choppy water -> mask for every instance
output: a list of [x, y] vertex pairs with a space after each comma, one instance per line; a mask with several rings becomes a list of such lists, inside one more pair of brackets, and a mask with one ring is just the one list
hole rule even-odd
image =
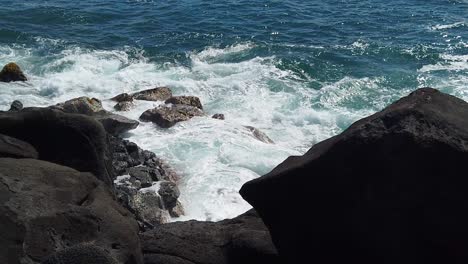
[[[0, 65], [14, 60], [23, 68], [30, 79], [27, 83], [0, 84], [0, 110], [8, 108], [12, 100], [19, 99], [27, 106], [48, 105], [84, 95], [105, 99], [123, 92], [130, 92], [162, 85], [171, 87], [176, 95], [195, 95], [200, 97], [208, 114], [225, 113], [226, 121], [204, 118], [195, 118], [164, 131], [151, 124], [143, 124], [127, 136], [133, 141], [165, 158], [184, 175], [181, 183], [182, 199], [190, 218], [216, 220], [237, 215], [250, 207], [236, 193], [243, 183], [267, 172], [288, 156], [302, 154], [313, 144], [340, 132], [356, 120], [381, 109], [393, 101], [419, 87], [431, 86], [468, 100], [468, 0], [416, 0], [408, 1], [358, 0], [302, 1], [298, 0], [266, 1], [227, 0], [223, 1], [186, 0], [173, 1], [94, 0], [0, 1]], [[262, 143], [249, 136], [243, 125], [252, 125], [267, 133], [277, 144], [271, 145]], [[155, 103], [140, 102], [137, 108], [126, 115], [135, 118]], [[113, 104], [105, 102], [109, 110]]]

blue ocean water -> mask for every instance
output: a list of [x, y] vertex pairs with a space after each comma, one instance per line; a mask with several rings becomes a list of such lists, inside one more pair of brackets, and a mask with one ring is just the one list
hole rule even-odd
[[[183, 176], [181, 183], [182, 200], [187, 211], [187, 218], [217, 220], [237, 215], [250, 207], [236, 193], [243, 183], [267, 172], [289, 155], [301, 155], [312, 145], [340, 132], [358, 119], [381, 109], [393, 101], [419, 87], [430, 86], [468, 100], [468, 1], [464, 0], [333, 0], [327, 1], [271, 0], [259, 1], [233, 0], [219, 1], [197, 0], [152, 0], [10, 1], [0, 0], [0, 64], [16, 61], [31, 80], [25, 83], [0, 84], [0, 110], [7, 109], [12, 100], [19, 99], [27, 106], [48, 105], [83, 95], [106, 99], [122, 92], [130, 92], [157, 86], [170, 86], [177, 95], [195, 95], [200, 97], [208, 114], [225, 113], [226, 121], [204, 118], [196, 118], [167, 130], [160, 129], [151, 124], [144, 124], [126, 136], [168, 160]], [[252, 125], [264, 131], [275, 141], [273, 145], [262, 143], [250, 136], [244, 125]], [[151, 102], [140, 102], [135, 109], [124, 114], [135, 119], [145, 110], [156, 105]], [[110, 101], [104, 101], [108, 109], [113, 109]]]

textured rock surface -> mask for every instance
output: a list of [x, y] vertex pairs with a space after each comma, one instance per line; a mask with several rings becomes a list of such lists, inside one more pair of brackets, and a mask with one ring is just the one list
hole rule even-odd
[[30, 144], [36, 149], [39, 154], [39, 159], [67, 166], [83, 172], [90, 172], [110, 186], [112, 185], [112, 178], [113, 173], [112, 168], [111, 158], [107, 150], [107, 136], [101, 124], [89, 117], [83, 115], [69, 114], [56, 110], [45, 108], [26, 108], [19, 112], [0, 112], [0, 133], [22, 140]]
[[271, 264], [280, 263], [277, 253], [271, 241], [268, 231], [260, 219], [254, 211], [250, 211], [236, 218], [219, 222], [200, 222], [196, 221], [178, 222], [157, 226], [153, 230], [146, 232], [141, 235], [142, 246], [145, 256], [145, 263], [159, 263], [158, 261], [165, 261], [160, 263], [189, 264], [187, 263], [202, 264], [247, 263], [267, 263]]
[[108, 252], [99, 247], [92, 244], [78, 244], [78, 245], [67, 248], [60, 250], [52, 255], [42, 262], [42, 264], [118, 264], [118, 262], [110, 256]]
[[108, 252], [111, 257], [122, 263], [142, 263], [141, 249], [138, 237], [138, 225], [129, 212], [116, 203], [107, 187], [90, 173], [82, 173], [67, 167], [62, 166], [44, 161], [29, 159], [22, 159], [0, 158], [0, 230], [0, 263], [38, 263], [44, 261], [56, 252], [83, 243], [92, 243]]
[[23, 105], [20, 101], [16, 100], [14, 101], [13, 101], [10, 107], [9, 111], [21, 111], [23, 109]]
[[124, 101], [122, 102], [118, 102], [115, 106], [114, 104], [114, 109], [118, 111], [128, 111], [132, 109], [135, 105], [132, 101]]
[[0, 134], [0, 157], [23, 158], [30, 158], [37, 159], [39, 155], [34, 147], [28, 143], [15, 138]]
[[179, 104], [191, 106], [199, 108], [199, 109], [203, 110], [203, 107], [199, 98], [195, 96], [174, 96], [165, 101], [166, 104]]
[[[382, 111], [358, 121], [341, 134], [317, 144], [301, 157], [290, 157], [266, 175], [245, 184], [241, 190], [242, 196], [254, 206], [270, 230], [274, 241], [280, 253], [290, 263], [301, 263], [304, 258], [310, 263], [464, 263], [468, 261], [468, 213], [463, 208], [468, 208], [468, 180], [464, 173], [468, 159], [468, 104], [462, 100], [426, 87], [416, 91], [394, 103]], [[307, 218], [303, 213], [298, 218], [290, 212], [307, 212]]]
[[0, 72], [0, 81], [3, 82], [26, 81], [27, 81], [27, 79], [23, 72], [21, 70], [19, 66], [15, 63], [8, 63], [8, 64], [4, 66], [2, 70]]
[[265, 143], [272, 144], [274, 144], [274, 141], [269, 138], [265, 133], [254, 127], [250, 126], [245, 126], [245, 128], [246, 128], [252, 133], [253, 137]]
[[182, 105], [173, 105], [171, 106], [161, 106], [145, 111], [140, 117], [140, 121], [152, 122], [163, 128], [168, 128], [173, 126], [179, 122], [188, 120], [196, 116], [203, 116], [203, 111], [198, 108], [190, 106]]
[[104, 110], [97, 113], [92, 116], [102, 124], [104, 128], [109, 134], [114, 135], [119, 135], [126, 132], [134, 129], [138, 127], [139, 122], [120, 115], [114, 114], [110, 112]]
[[137, 92], [132, 95], [134, 99], [138, 100], [155, 101], [164, 101], [172, 97], [172, 91], [167, 87], [158, 87], [156, 88], [150, 89]]
[[223, 114], [214, 114], [212, 117], [212, 118], [221, 120], [225, 120], [225, 115]]

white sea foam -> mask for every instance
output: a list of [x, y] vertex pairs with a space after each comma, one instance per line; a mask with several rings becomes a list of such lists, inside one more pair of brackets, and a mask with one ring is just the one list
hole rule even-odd
[[[129, 139], [167, 160], [182, 176], [180, 184], [181, 196], [187, 215], [178, 219], [218, 220], [235, 216], [249, 209], [249, 205], [241, 198], [238, 192], [243, 183], [268, 172], [288, 156], [302, 154], [313, 144], [336, 134], [353, 121], [370, 113], [374, 109], [364, 109], [367, 104], [380, 108], [398, 95], [393, 90], [379, 88], [380, 79], [360, 79], [346, 78], [319, 91], [308, 88], [291, 71], [278, 69], [276, 57], [257, 57], [234, 63], [223, 62], [225, 57], [248, 51], [254, 47], [250, 42], [223, 48], [211, 48], [189, 54], [191, 61], [190, 67], [161, 65], [148, 61], [141, 53], [138, 57], [128, 55], [139, 52], [126, 50], [100, 51], [69, 47], [59, 54], [53, 54], [46, 57], [36, 56], [33, 51], [23, 47], [0, 47], [0, 64], [13, 60], [19, 62], [30, 79], [27, 83], [0, 84], [0, 109], [7, 109], [13, 100], [19, 99], [27, 106], [45, 106], [83, 95], [105, 99], [123, 92], [131, 92], [162, 85], [169, 86], [176, 95], [194, 95], [200, 97], [208, 116], [194, 118], [168, 129], [162, 129], [151, 123], [141, 123], [139, 127], [128, 134]], [[142, 112], [159, 104], [158, 102], [138, 101], [134, 109], [123, 114], [136, 120]], [[254, 126], [267, 134], [276, 144], [267, 144], [259, 141], [252, 136], [246, 125]], [[346, 102], [355, 100], [358, 106], [360, 98], [374, 101], [362, 102], [362, 108], [346, 108]], [[227, 117], [225, 121], [209, 118], [216, 113], [222, 113]], [[103, 100], [105, 107], [111, 110], [114, 102]], [[55, 44], [49, 41], [46, 45], [64, 45], [59, 42]]]
[[438, 24], [434, 26], [431, 27], [432, 30], [443, 30], [455, 28], [466, 26], [466, 22], [462, 21], [460, 22], [459, 22], [448, 24]]
[[460, 55], [444, 54], [440, 56], [442, 57], [440, 58], [444, 60], [444, 62], [438, 62], [437, 64], [425, 65], [420, 69], [419, 68], [419, 72], [426, 73], [424, 72], [443, 71], [453, 71], [455, 72], [464, 71], [468, 70], [468, 55]]

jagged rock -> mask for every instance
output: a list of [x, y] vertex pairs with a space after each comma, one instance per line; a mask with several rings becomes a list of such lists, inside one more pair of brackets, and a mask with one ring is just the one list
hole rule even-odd
[[114, 107], [114, 109], [118, 111], [128, 111], [132, 109], [135, 106], [133, 102], [131, 101], [124, 101], [117, 103]]
[[132, 95], [134, 99], [138, 100], [155, 101], [164, 101], [172, 97], [172, 91], [167, 87], [158, 87], [152, 89], [140, 91], [135, 93]]
[[7, 111], [21, 111], [23, 109], [23, 105], [20, 101], [16, 100], [14, 101], [13, 101], [11, 105], [9, 110]]
[[123, 133], [134, 129], [138, 127], [139, 122], [120, 115], [114, 114], [110, 112], [104, 110], [94, 114], [93, 117], [102, 124], [106, 131], [112, 135], [119, 135]]
[[56, 105], [49, 107], [51, 108], [60, 110], [67, 113], [82, 114], [91, 116], [98, 112], [105, 110], [102, 105], [101, 101], [95, 98], [83, 97], [78, 97]]
[[265, 133], [254, 127], [250, 126], [244, 126], [251, 132], [252, 132], [253, 137], [254, 137], [260, 141], [270, 144], [274, 144], [274, 141], [269, 138]]
[[138, 127], [139, 123], [138, 121], [127, 118], [123, 116], [112, 113], [103, 109], [101, 101], [95, 98], [80, 97], [49, 107], [53, 109], [57, 109], [67, 113], [82, 114], [90, 116], [94, 118], [100, 122], [104, 127], [107, 132], [113, 135], [118, 135]]
[[52, 255], [42, 262], [42, 264], [92, 264], [118, 264], [118, 262], [107, 252], [101, 248], [95, 245], [91, 244], [78, 244], [78, 245], [70, 247], [60, 250]]
[[175, 218], [183, 216], [185, 213], [184, 209], [182, 205], [178, 199], [175, 206], [169, 209], [168, 210], [171, 217], [175, 217]]
[[21, 70], [19, 66], [15, 63], [11, 62], [4, 66], [1, 72], [0, 73], [0, 81], [3, 82], [8, 82], [23, 81], [27, 81], [27, 79], [23, 72]]
[[152, 122], [164, 128], [168, 128], [173, 126], [179, 122], [188, 120], [195, 116], [203, 116], [203, 111], [198, 108], [190, 106], [182, 105], [173, 105], [169, 107], [167, 106], [160, 106], [146, 111], [140, 116], [140, 120], [147, 122]]
[[[390, 105], [382, 111], [356, 122], [341, 134], [315, 145], [303, 156], [291, 157], [264, 176], [247, 183], [241, 189], [242, 196], [255, 207], [270, 230], [280, 254], [290, 263], [301, 263], [305, 259], [311, 263], [464, 263], [468, 261], [468, 213], [462, 209], [468, 207], [467, 189], [468, 179], [464, 174], [468, 160], [468, 104], [462, 100], [430, 88], [418, 90]], [[292, 212], [303, 212], [308, 209], [308, 216], [294, 217], [279, 208]]]
[[0, 112], [0, 133], [12, 137], [22, 140], [30, 144], [36, 149], [39, 154], [39, 159], [44, 160], [63, 165], [73, 168], [79, 171], [90, 172], [110, 186], [113, 184], [111, 178], [113, 174], [110, 154], [107, 151], [107, 135], [102, 126], [94, 119], [83, 115], [69, 114], [60, 111], [47, 108], [26, 108], [19, 112]]
[[159, 171], [156, 169], [149, 168], [145, 166], [140, 166], [136, 167], [133, 167], [128, 170], [128, 174], [133, 178], [141, 182], [141, 187], [144, 188], [152, 186], [152, 182], [154, 181], [158, 181]]
[[0, 157], [23, 158], [30, 158], [37, 159], [39, 155], [35, 148], [30, 144], [21, 140], [4, 135], [0, 134]]
[[180, 191], [175, 183], [166, 181], [162, 181], [161, 183], [160, 181], [160, 187], [158, 191], [158, 193], [161, 197], [163, 201], [165, 207], [169, 210], [173, 208], [177, 205], [177, 202], [180, 195]]
[[128, 102], [128, 101], [132, 102], [134, 98], [133, 97], [133, 96], [126, 93], [121, 93], [123, 94], [120, 94], [110, 99], [112, 100], [120, 103], [121, 102]]
[[157, 226], [152, 230], [144, 233], [140, 235], [143, 251], [145, 255], [145, 263], [159, 263], [156, 261], [168, 261], [163, 263], [186, 264], [186, 263], [209, 264], [225, 264], [236, 263], [255, 264], [262, 263], [279, 264], [280, 260], [273, 245], [267, 229], [255, 212], [252, 210], [244, 214], [235, 218], [218, 222], [201, 222], [197, 221], [177, 222]]
[[217, 113], [219, 114], [214, 114], [212, 117], [212, 118], [221, 120], [225, 120], [225, 118], [224, 114], [221, 114]]
[[146, 192], [139, 191], [133, 198], [133, 202], [131, 205], [134, 209], [139, 218], [145, 222], [150, 223], [153, 227], [167, 222], [169, 218], [167, 211], [165, 211], [160, 197], [155, 193], [151, 191], [144, 191]]
[[[0, 263], [40, 263], [56, 252], [84, 243], [91, 243], [105, 250], [109, 255], [120, 263], [142, 263], [142, 259], [137, 224], [129, 212], [116, 203], [110, 190], [90, 173], [82, 173], [70, 168], [40, 160], [0, 158], [0, 234]], [[83, 254], [76, 257], [85, 257]]]
[[175, 96], [170, 98], [165, 101], [166, 104], [179, 104], [191, 106], [196, 107], [202, 110], [203, 110], [203, 107], [199, 98], [194, 96]]

